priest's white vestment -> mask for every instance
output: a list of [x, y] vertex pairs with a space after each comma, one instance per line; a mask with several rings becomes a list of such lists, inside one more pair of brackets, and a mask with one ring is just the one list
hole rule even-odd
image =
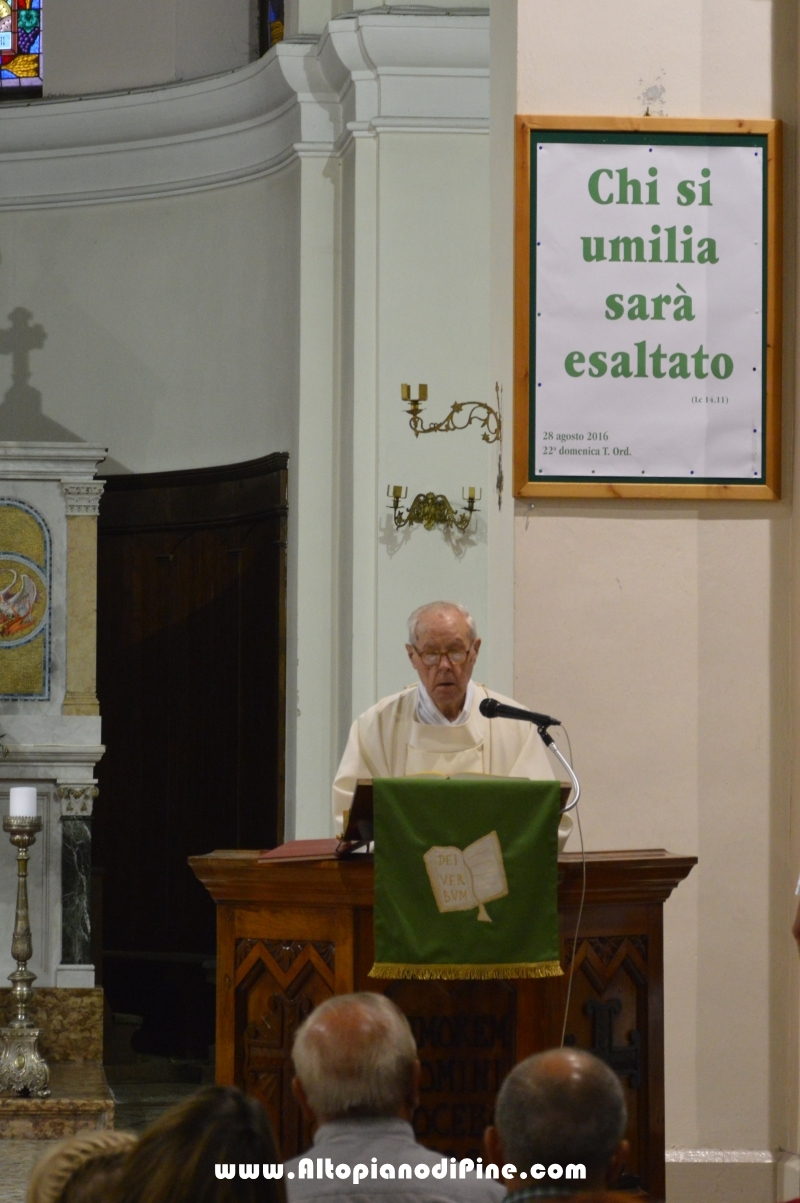
[[514, 707], [519, 704], [480, 685], [475, 686], [468, 720], [460, 725], [437, 725], [420, 722], [417, 717], [418, 687], [414, 685], [382, 700], [362, 714], [352, 725], [347, 743], [333, 786], [333, 807], [335, 830], [341, 833], [344, 813], [350, 806], [358, 778], [399, 777], [429, 772], [445, 774], [473, 773], [551, 781], [555, 776], [536, 728], [531, 723], [503, 718], [487, 719], [479, 711], [480, 701], [489, 696]]

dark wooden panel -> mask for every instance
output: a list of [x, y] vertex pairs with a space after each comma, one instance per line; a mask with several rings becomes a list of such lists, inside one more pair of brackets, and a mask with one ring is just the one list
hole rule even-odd
[[101, 504], [100, 531], [102, 535], [157, 529], [177, 530], [221, 525], [241, 519], [250, 520], [257, 516], [279, 517], [286, 515], [286, 473], [288, 457], [284, 452], [233, 465], [172, 472], [115, 476], [107, 478]]
[[291, 1092], [292, 1071], [291, 1050], [297, 1028], [317, 1004], [334, 995], [335, 945], [328, 941], [239, 939], [236, 943], [236, 1051], [237, 1085], [259, 1098], [268, 1112], [285, 1159], [295, 1155], [311, 1145], [311, 1133]]
[[491, 1119], [496, 1093], [515, 1062], [516, 1010], [517, 996], [516, 983], [500, 981], [430, 982], [402, 982], [386, 983], [385, 993], [394, 1000], [408, 1018], [417, 1043], [422, 1070], [419, 1103], [412, 1120], [419, 1141], [448, 1155], [459, 1157], [480, 1157], [483, 1132]]
[[648, 987], [653, 969], [658, 974], [658, 967], [649, 964], [647, 934], [629, 936], [609, 936], [580, 938], [576, 946], [572, 939], [566, 941], [565, 968], [575, 959], [575, 971], [567, 1023], [565, 1044], [589, 1050], [599, 1056], [617, 1072], [625, 1094], [629, 1120], [627, 1136], [631, 1149], [628, 1169], [644, 1181], [651, 1182], [653, 1168], [649, 1152], [650, 1126], [650, 1088], [654, 1081], [649, 1066]]
[[106, 751], [98, 771], [100, 794], [94, 825], [94, 860], [104, 871], [104, 982], [114, 1010], [145, 1014], [139, 1050], [182, 1056], [201, 1056], [213, 1039], [213, 993], [202, 959], [214, 957], [214, 907], [187, 865], [187, 857], [220, 845], [273, 846], [282, 839], [283, 806], [285, 591], [285, 456], [231, 468], [110, 479], [101, 504], [98, 547], [98, 686]]

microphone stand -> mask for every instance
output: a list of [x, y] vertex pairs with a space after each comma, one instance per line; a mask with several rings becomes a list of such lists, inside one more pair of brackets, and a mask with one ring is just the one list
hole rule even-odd
[[580, 796], [580, 784], [571, 766], [561, 752], [545, 726], [538, 726], [537, 730], [540, 737], [546, 746], [554, 753], [568, 773], [573, 785], [575, 791], [575, 795], [573, 799], [560, 813], [565, 814], [577, 806]]
[[[544, 725], [538, 725], [537, 731], [545, 746], [552, 750], [560, 762], [567, 771], [572, 782], [575, 793], [574, 800], [561, 811], [563, 815], [577, 806], [580, 796], [580, 785], [572, 768], [557, 746]], [[582, 888], [574, 936], [574, 951], [578, 946], [578, 939], [583, 912], [586, 892], [586, 858], [579, 818], [579, 830], [581, 838], [582, 876]], [[572, 990], [575, 967], [575, 956], [573, 955], [570, 963], [560, 1047], [564, 1047]]]
[[571, 803], [562, 809], [561, 814], [566, 813], [576, 807], [580, 796], [580, 785], [574, 771], [561, 752], [548, 732], [548, 727], [552, 725], [561, 725], [558, 720], [549, 716], [502, 703], [498, 699], [488, 696], [480, 704], [480, 713], [490, 719], [500, 717], [531, 722], [537, 729], [539, 735], [546, 747], [551, 749], [566, 770], [571, 780], [575, 795]]

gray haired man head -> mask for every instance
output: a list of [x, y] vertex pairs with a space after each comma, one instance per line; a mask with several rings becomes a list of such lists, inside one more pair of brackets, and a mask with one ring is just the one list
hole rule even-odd
[[504, 1081], [495, 1106], [495, 1126], [487, 1129], [485, 1143], [487, 1159], [502, 1165], [510, 1162], [516, 1174], [508, 1183], [509, 1194], [514, 1196], [514, 1203], [601, 1190], [618, 1177], [629, 1147], [623, 1138], [628, 1121], [622, 1086], [613, 1071], [593, 1054], [575, 1049], [555, 1049], [528, 1058], [516, 1066]]
[[381, 994], [366, 993], [335, 996], [318, 1007], [298, 1030], [293, 1047], [295, 1073], [294, 1092], [308, 1118], [319, 1124], [350, 1118], [410, 1117], [416, 1104], [419, 1069], [416, 1045], [408, 1022], [396, 1006]]
[[379, 993], [365, 993], [336, 996], [319, 1005], [298, 1030], [292, 1050], [295, 1068], [294, 1093], [314, 1131], [314, 1145], [307, 1153], [286, 1163], [284, 1173], [289, 1203], [310, 1203], [314, 1200], [365, 1203], [388, 1196], [413, 1203], [501, 1203], [504, 1193], [495, 1181], [476, 1181], [474, 1176], [451, 1180], [446, 1159], [416, 1143], [410, 1120], [416, 1107], [420, 1069], [414, 1038], [406, 1018], [390, 1000]]
[[464, 606], [451, 601], [433, 601], [416, 608], [409, 618], [406, 652], [419, 682], [380, 700], [354, 721], [333, 786], [334, 829], [341, 832], [344, 812], [349, 809], [357, 779], [406, 776], [432, 772], [446, 774], [473, 773], [543, 780], [554, 778], [547, 754], [535, 728], [528, 722], [505, 719], [491, 721], [480, 713], [480, 704], [487, 696], [518, 707], [520, 703], [495, 693], [471, 680], [481, 644], [474, 618]]

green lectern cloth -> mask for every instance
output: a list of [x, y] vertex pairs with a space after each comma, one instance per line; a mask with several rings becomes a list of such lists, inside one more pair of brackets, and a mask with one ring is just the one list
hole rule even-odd
[[560, 806], [560, 784], [556, 781], [422, 778], [376, 778], [373, 784], [375, 836], [375, 962], [370, 975], [381, 978], [522, 978], [560, 975], [557, 900], [557, 834]]

